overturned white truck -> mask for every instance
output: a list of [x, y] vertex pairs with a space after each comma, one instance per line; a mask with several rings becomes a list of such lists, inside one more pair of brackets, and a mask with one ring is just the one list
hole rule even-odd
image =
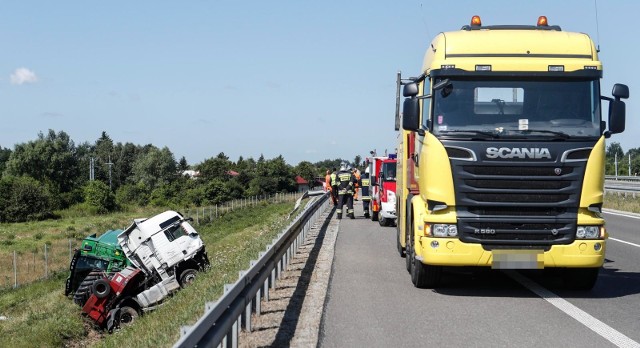
[[119, 244], [134, 267], [128, 267], [109, 278], [105, 277], [94, 282], [92, 289], [92, 295], [83, 306], [83, 312], [96, 321], [99, 326], [105, 327], [110, 331], [119, 326], [130, 322], [145, 311], [152, 309], [172, 293], [190, 283], [195, 279], [197, 272], [209, 266], [209, 262], [202, 239], [196, 231], [182, 215], [174, 211], [167, 211], [148, 219], [137, 219], [117, 237]]

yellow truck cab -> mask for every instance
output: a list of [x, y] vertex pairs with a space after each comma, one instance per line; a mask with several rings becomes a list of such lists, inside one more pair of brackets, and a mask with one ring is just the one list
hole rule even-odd
[[[549, 26], [545, 17], [540, 17], [536, 25], [513, 25], [483, 26], [475, 15], [470, 24], [457, 31], [439, 33], [427, 48], [421, 73], [418, 77], [398, 80], [398, 93], [403, 84], [403, 115], [395, 115], [398, 133], [398, 250], [405, 256], [413, 284], [418, 287], [434, 287], [438, 285], [443, 267], [474, 266], [498, 269], [526, 269], [561, 268], [566, 286], [579, 289], [592, 289], [604, 260], [607, 235], [601, 213], [604, 186], [605, 138], [625, 130], [625, 104], [621, 100], [629, 97], [628, 86], [620, 84], [613, 85], [613, 98], [601, 96], [600, 83], [602, 68], [596, 48], [587, 34], [562, 31], [559, 26]], [[608, 121], [603, 121], [601, 115], [601, 100], [608, 101]]]

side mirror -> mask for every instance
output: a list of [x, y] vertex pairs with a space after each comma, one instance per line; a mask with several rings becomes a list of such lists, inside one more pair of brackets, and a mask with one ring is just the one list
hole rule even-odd
[[629, 89], [627, 85], [621, 84], [615, 84], [612, 91], [612, 95], [617, 99], [625, 99], [629, 98]]
[[[624, 102], [616, 98], [615, 100], [611, 100], [609, 106], [609, 123], [608, 121], [609, 129], [610, 134], [622, 133], [625, 129], [625, 124], [626, 106]], [[628, 95], [628, 88], [627, 90], [627, 97]]]
[[415, 97], [418, 93], [418, 84], [416, 83], [410, 83], [406, 85], [405, 85], [403, 89], [403, 96], [406, 97]]
[[419, 129], [419, 100], [416, 98], [408, 98], [404, 100], [403, 106], [402, 125], [404, 130], [415, 131]]

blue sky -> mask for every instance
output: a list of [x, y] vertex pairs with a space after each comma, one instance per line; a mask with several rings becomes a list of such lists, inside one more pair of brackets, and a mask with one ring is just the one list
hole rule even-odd
[[630, 0], [538, 1], [320, 1], [25, 1], [1, 1], [0, 7], [0, 146], [13, 149], [15, 144], [30, 141], [49, 129], [67, 132], [76, 143], [94, 143], [105, 130], [114, 141], [166, 147], [193, 165], [224, 151], [234, 162], [239, 156], [272, 158], [281, 155], [292, 166], [304, 160], [313, 162], [337, 158], [352, 159], [357, 155], [366, 156], [371, 149], [395, 151], [397, 134], [394, 130], [395, 76], [399, 69], [407, 76], [419, 75], [424, 52], [432, 37], [442, 31], [458, 30], [469, 22], [472, 15], [480, 15], [484, 24], [535, 24], [538, 15], [546, 15], [551, 25], [560, 25], [564, 31], [587, 32], [601, 48], [600, 58], [604, 63], [603, 94], [609, 96], [614, 82], [624, 83], [630, 86], [631, 97], [627, 102], [627, 131], [608, 140], [619, 142], [625, 150], [640, 146], [640, 138], [636, 135], [640, 122], [635, 114], [640, 100], [634, 97], [640, 74], [632, 65], [639, 51], [635, 17], [640, 11], [640, 2]]

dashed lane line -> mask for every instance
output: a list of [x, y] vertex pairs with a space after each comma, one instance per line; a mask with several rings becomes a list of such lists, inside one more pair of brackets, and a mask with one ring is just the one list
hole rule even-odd
[[607, 340], [619, 347], [640, 347], [640, 343], [632, 339], [616, 330], [552, 292], [541, 286], [530, 279], [513, 270], [506, 270], [503, 272], [522, 285], [543, 299]]

